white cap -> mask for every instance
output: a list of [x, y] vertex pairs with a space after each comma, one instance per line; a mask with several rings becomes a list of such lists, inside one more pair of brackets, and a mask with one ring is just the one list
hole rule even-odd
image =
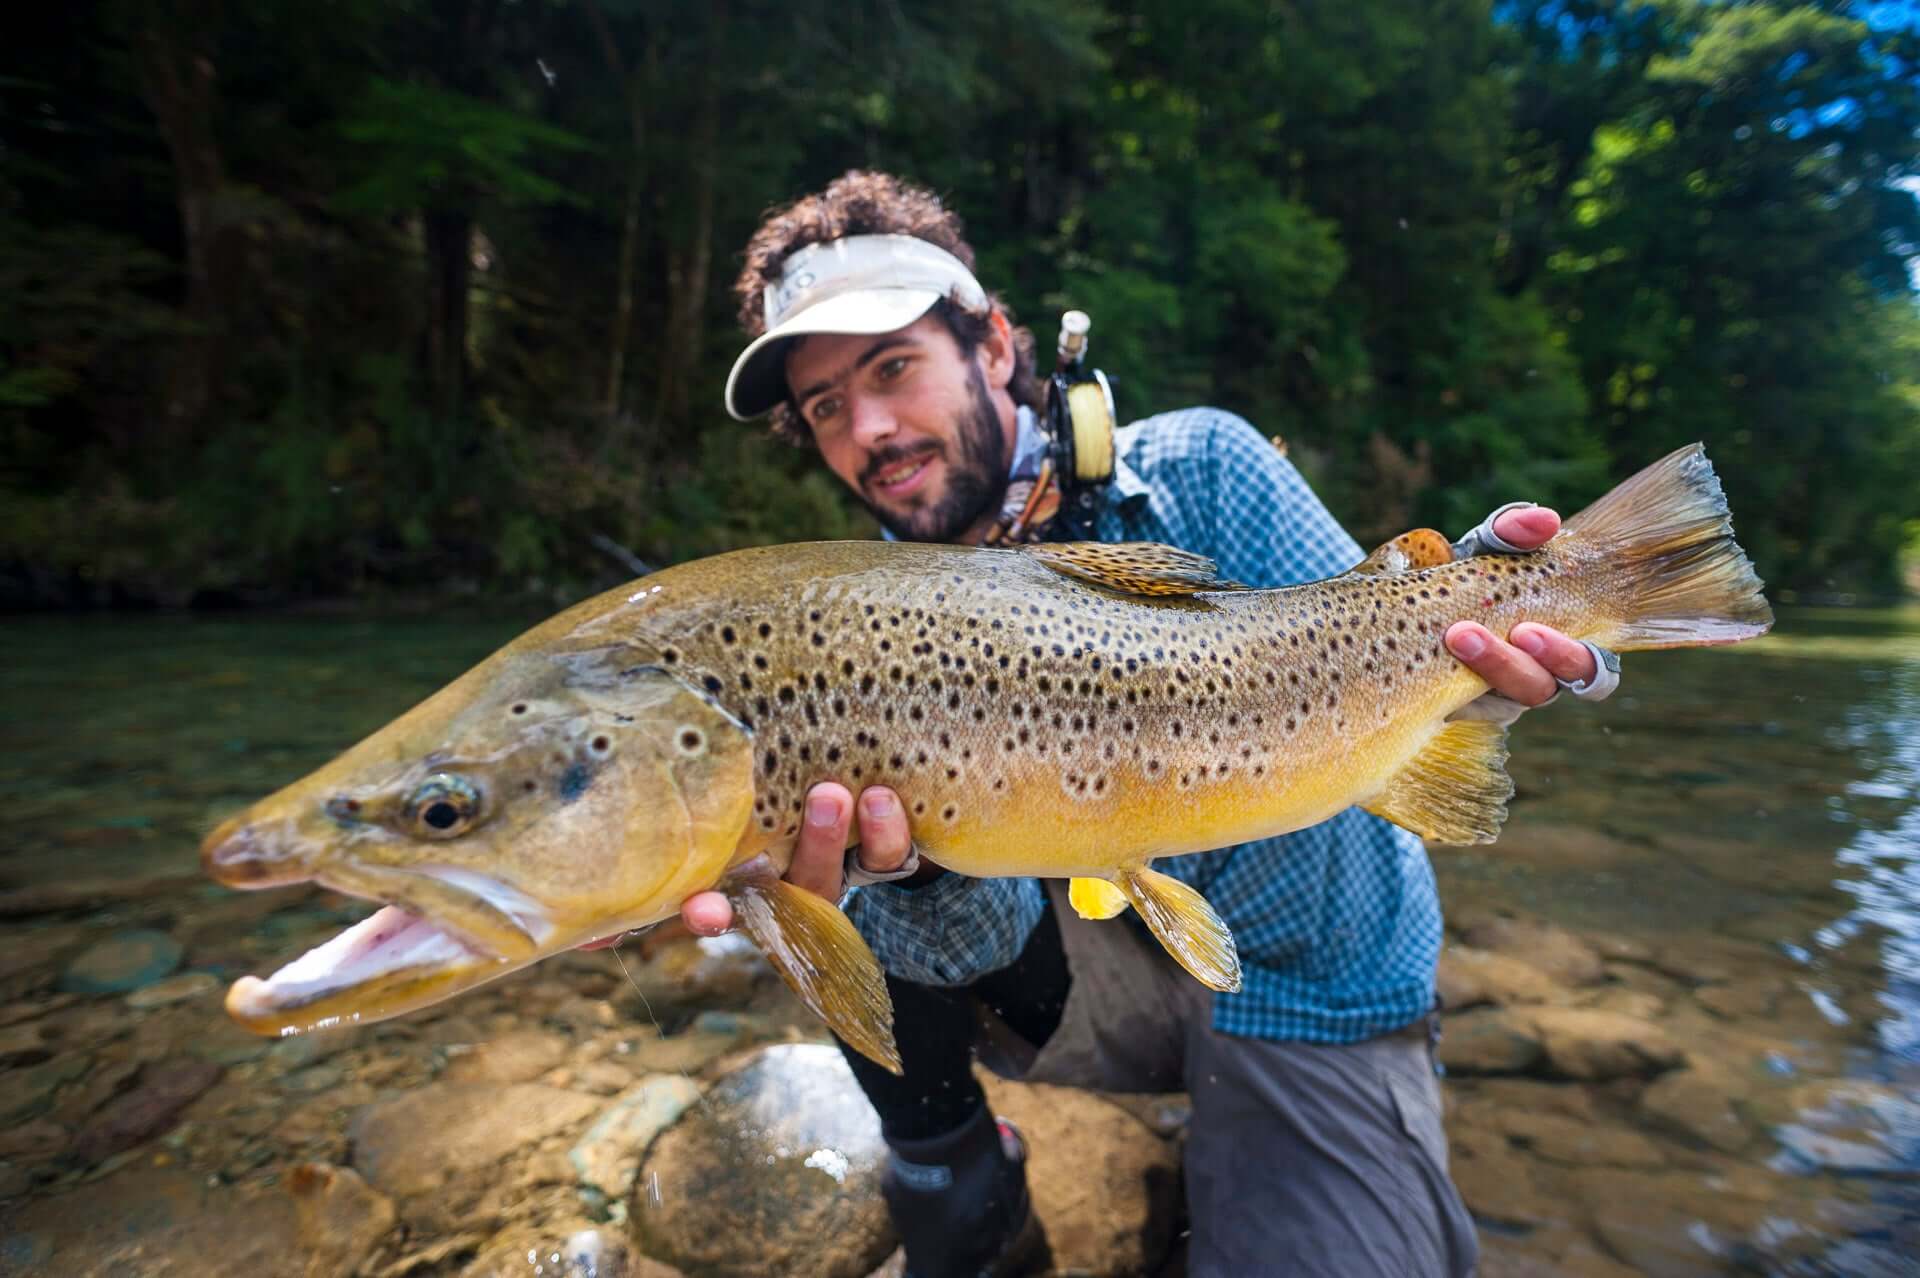
[[940, 299], [952, 297], [966, 308], [984, 310], [989, 305], [985, 293], [965, 264], [944, 249], [915, 237], [889, 234], [853, 236], [801, 248], [784, 260], [780, 281], [765, 288], [765, 332], [744, 349], [734, 364], [726, 385], [726, 408], [736, 420], [746, 421], [769, 411], [789, 397], [784, 365], [786, 350], [793, 339], [810, 334], [879, 334], [893, 332], [918, 320]]

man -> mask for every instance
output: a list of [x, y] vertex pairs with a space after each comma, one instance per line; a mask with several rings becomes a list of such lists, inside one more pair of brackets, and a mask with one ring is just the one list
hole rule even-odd
[[[1041, 1250], [1027, 1200], [1022, 1143], [989, 1113], [970, 1068], [974, 1049], [1010, 1076], [1118, 1090], [1188, 1090], [1194, 1098], [1186, 1165], [1193, 1275], [1433, 1275], [1470, 1273], [1477, 1255], [1471, 1222], [1449, 1180], [1428, 1028], [1441, 928], [1436, 890], [1420, 840], [1356, 809], [1290, 836], [1159, 863], [1206, 895], [1236, 934], [1246, 978], [1240, 994], [1215, 996], [1181, 973], [1132, 920], [1092, 923], [1075, 917], [1056, 884], [949, 876], [914, 855], [906, 815], [890, 790], [814, 786], [788, 879], [837, 900], [850, 873], [864, 881], [846, 907], [887, 971], [905, 1074], [896, 1078], [850, 1050], [847, 1059], [879, 1113], [892, 1154], [883, 1188], [916, 1278], [1017, 1272]], [[776, 434], [814, 449], [896, 538], [969, 543], [1005, 541], [1031, 524], [1045, 451], [1032, 339], [974, 278], [958, 220], [931, 194], [886, 175], [854, 172], [769, 218], [751, 240], [738, 289], [750, 342], [728, 379], [727, 408], [742, 421], [772, 412]], [[1200, 408], [1156, 418], [1118, 432], [1116, 473], [1080, 530], [1057, 517], [1041, 534], [1168, 542], [1214, 557], [1223, 576], [1261, 587], [1333, 576], [1362, 557], [1288, 463], [1241, 419]], [[1520, 625], [1506, 639], [1464, 622], [1447, 632], [1447, 646], [1511, 704], [1541, 704], [1562, 687], [1606, 688], [1600, 653], [1542, 626]], [[1554, 512], [1522, 504], [1483, 524], [1463, 551], [1532, 548], [1558, 531]], [[707, 892], [682, 908], [691, 930], [710, 935], [731, 925], [725, 898]]]

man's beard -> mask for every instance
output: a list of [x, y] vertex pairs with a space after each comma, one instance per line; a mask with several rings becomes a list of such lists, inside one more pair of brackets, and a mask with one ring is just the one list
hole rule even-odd
[[[943, 445], [887, 448], [875, 454], [864, 469], [856, 495], [881, 524], [901, 540], [931, 542], [953, 542], [990, 511], [997, 511], [1009, 486], [1007, 446], [999, 415], [977, 366], [973, 366], [969, 380], [972, 403], [956, 426], [957, 455]], [[912, 459], [944, 455], [947, 461], [946, 490], [936, 503], [900, 511], [887, 510], [866, 497], [867, 487], [882, 471]]]

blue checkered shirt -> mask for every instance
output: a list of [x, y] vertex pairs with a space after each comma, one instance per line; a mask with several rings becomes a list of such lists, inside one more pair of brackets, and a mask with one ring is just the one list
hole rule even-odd
[[[1277, 1040], [1353, 1042], [1404, 1026], [1429, 1010], [1442, 932], [1437, 889], [1420, 839], [1355, 808], [1315, 826], [1273, 839], [1159, 861], [1156, 868], [1199, 889], [1235, 935], [1243, 967], [1243, 989], [1214, 997], [1213, 1026], [1223, 1032]], [[1116, 474], [1094, 523], [1100, 541], [1159, 541], [1210, 555], [1226, 578], [1262, 588], [1302, 583], [1341, 573], [1361, 559], [1361, 549], [1334, 520], [1290, 463], [1242, 418], [1201, 407], [1151, 418], [1118, 431]], [[888, 971], [901, 979], [941, 986], [962, 986], [1015, 960], [1042, 914], [1044, 898], [1038, 880], [944, 876], [913, 890], [884, 884], [856, 890], [847, 911]]]

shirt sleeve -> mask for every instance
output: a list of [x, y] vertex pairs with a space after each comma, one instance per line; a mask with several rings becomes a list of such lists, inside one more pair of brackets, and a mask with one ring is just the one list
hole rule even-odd
[[1257, 588], [1294, 585], [1334, 576], [1354, 566], [1363, 556], [1358, 543], [1340, 526], [1292, 464], [1242, 418], [1219, 411], [1210, 432], [1206, 451], [1211, 521], [1210, 550], [1223, 576]]
[[888, 974], [913, 983], [947, 987], [964, 985], [1016, 961], [1042, 915], [1045, 897], [1038, 881], [1030, 878], [978, 879], [948, 872], [921, 886], [907, 888], [887, 883], [853, 889], [845, 910]]

